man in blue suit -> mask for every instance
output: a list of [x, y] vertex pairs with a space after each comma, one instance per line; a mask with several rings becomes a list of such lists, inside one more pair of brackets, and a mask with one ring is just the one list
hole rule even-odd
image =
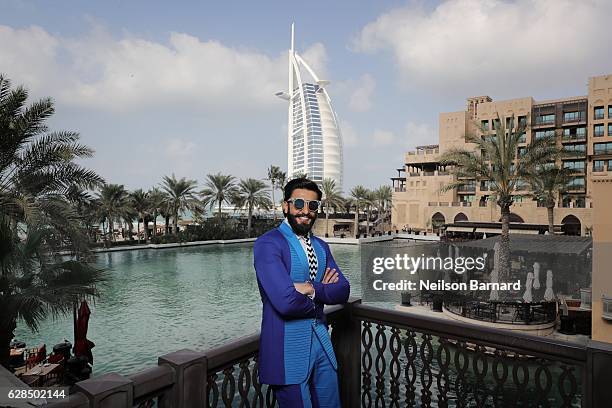
[[259, 377], [261, 383], [270, 384], [281, 408], [318, 407], [340, 407], [336, 360], [323, 310], [324, 305], [346, 303], [349, 295], [349, 284], [338, 267], [330, 251], [328, 244], [311, 233], [323, 195], [316, 183], [304, 178], [290, 180], [284, 189], [283, 211], [286, 218], [281, 225], [258, 238], [254, 247], [254, 262], [263, 308], [260, 342], [259, 363]]

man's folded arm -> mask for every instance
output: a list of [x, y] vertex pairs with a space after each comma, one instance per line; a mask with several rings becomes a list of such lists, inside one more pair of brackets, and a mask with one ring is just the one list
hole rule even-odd
[[280, 314], [287, 317], [304, 318], [315, 316], [314, 301], [296, 290], [292, 280], [281, 258], [280, 248], [273, 242], [269, 240], [264, 240], [255, 242], [254, 251], [254, 263], [257, 278], [267, 297], [276, 311]]
[[348, 281], [342, 273], [335, 261], [327, 244], [325, 247], [327, 255], [327, 266], [331, 269], [335, 269], [338, 274], [338, 282], [334, 283], [324, 284], [321, 282], [312, 282], [315, 290], [315, 301], [318, 302], [329, 305], [346, 303], [348, 301], [350, 290], [350, 286]]

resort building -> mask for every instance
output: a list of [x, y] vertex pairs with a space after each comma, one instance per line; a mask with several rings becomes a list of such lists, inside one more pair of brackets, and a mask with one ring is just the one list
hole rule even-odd
[[[331, 100], [325, 87], [329, 84], [329, 81], [321, 79], [294, 49], [294, 28], [292, 24], [291, 33], [291, 46], [289, 52], [289, 80], [288, 91], [276, 92], [277, 96], [289, 102], [288, 113], [288, 174], [289, 180], [298, 174], [305, 174], [312, 180], [320, 183], [326, 178], [330, 178], [336, 181], [337, 186], [342, 190], [343, 176], [343, 151], [341, 134], [338, 124], [337, 116], [332, 107]], [[311, 80], [307, 81], [305, 75], [309, 75]]]
[[[439, 143], [435, 145], [421, 146], [405, 154], [404, 166], [397, 169], [397, 177], [392, 178], [394, 188], [392, 222], [397, 229], [428, 230], [437, 231], [441, 225], [447, 225], [447, 231], [479, 233], [499, 233], [500, 210], [493, 200], [486, 181], [471, 180], [461, 187], [442, 193], [441, 188], [453, 181], [454, 177], [440, 161], [441, 156], [451, 148], [471, 149], [475, 146], [465, 141], [465, 134], [481, 134], [481, 127], [493, 134], [497, 117], [507, 121], [514, 116], [516, 123], [523, 122], [527, 126], [517, 153], [521, 155], [521, 149], [539, 137], [554, 135], [559, 145], [577, 153], [560, 161], [560, 165], [574, 169], [576, 173], [566, 190], [560, 193], [554, 212], [555, 231], [573, 235], [589, 235], [593, 227], [593, 180], [612, 174], [612, 75], [589, 78], [588, 95], [536, 102], [531, 96], [494, 102], [489, 96], [469, 97], [464, 111], [439, 114]], [[547, 229], [547, 210], [532, 199], [517, 197], [511, 208], [511, 231], [542, 233]]]

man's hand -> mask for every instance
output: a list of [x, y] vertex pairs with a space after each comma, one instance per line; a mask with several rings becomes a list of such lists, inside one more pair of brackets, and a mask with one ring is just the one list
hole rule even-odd
[[307, 296], [311, 296], [314, 292], [314, 288], [312, 284], [309, 282], [299, 283], [295, 283], [294, 281], [294, 286], [297, 291], [302, 294]]
[[337, 271], [334, 269], [326, 268], [325, 274], [323, 278], [322, 283], [325, 284], [335, 283], [339, 280]]

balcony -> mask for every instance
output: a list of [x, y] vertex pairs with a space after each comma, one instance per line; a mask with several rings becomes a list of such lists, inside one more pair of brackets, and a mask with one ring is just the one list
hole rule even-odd
[[404, 192], [406, 191], [405, 187], [395, 187], [394, 190], [394, 192]]
[[537, 118], [536, 117], [536, 121], [533, 126], [535, 128], [543, 127], [547, 127], [554, 126], [555, 124], [555, 119], [553, 118], [554, 119], [537, 120]]
[[457, 192], [460, 193], [474, 193], [476, 190], [476, 186], [474, 185], [462, 185], [457, 187]]
[[562, 138], [562, 143], [582, 142], [586, 141], [586, 135], [571, 134], [569, 135], [563, 135]]
[[437, 171], [424, 171], [408, 172], [407, 175], [409, 177], [423, 177], [440, 176], [447, 175], [451, 174], [449, 172], [439, 171], [435, 170]]
[[405, 156], [405, 164], [420, 163], [430, 163], [439, 162], [440, 155], [439, 152], [439, 148], [431, 148], [429, 149], [420, 149], [413, 151], [407, 152]]
[[580, 114], [571, 115], [565, 114], [564, 113], [563, 121], [562, 125], [574, 125], [584, 123], [586, 122], [586, 113], [584, 112], [580, 112]]
[[[588, 346], [428, 316], [420, 316], [363, 304], [356, 298], [345, 305], [328, 307], [326, 311], [337, 359], [341, 401], [343, 407], [400, 406], [462, 406], [468, 401], [481, 401], [480, 406], [537, 406], [541, 400], [548, 406], [607, 406], [606, 393], [601, 387], [592, 387], [597, 375], [596, 367], [607, 366], [612, 358], [612, 351], [594, 343]], [[138, 406], [185, 407], [205, 406], [214, 407], [250, 406], [271, 407], [275, 405], [271, 388], [258, 382], [258, 356], [259, 334], [254, 334], [203, 352], [185, 349], [159, 357], [158, 365], [133, 375], [107, 374], [77, 383], [69, 402], [51, 402], [48, 407], [98, 408], [103, 407], [125, 408]]]
[[612, 149], [596, 149], [598, 150], [594, 150], [593, 154], [596, 155], [612, 155]]

